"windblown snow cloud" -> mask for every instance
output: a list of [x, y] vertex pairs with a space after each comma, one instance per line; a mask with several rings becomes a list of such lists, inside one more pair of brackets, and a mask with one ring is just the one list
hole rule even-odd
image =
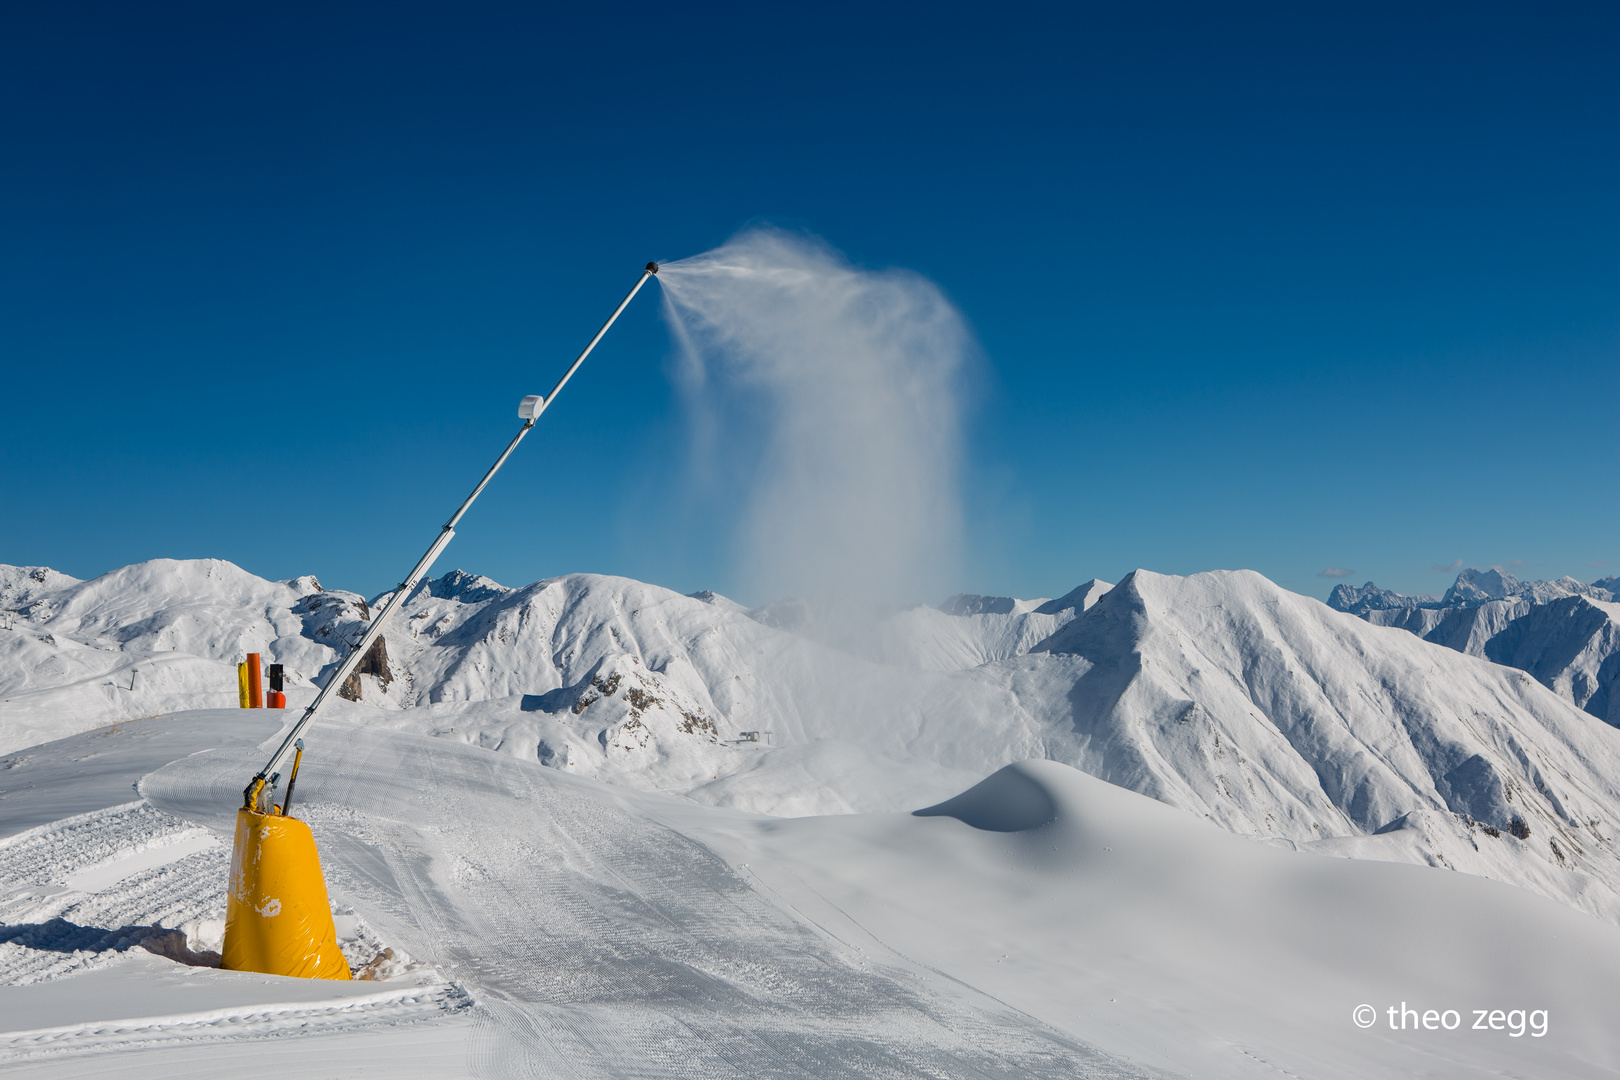
[[1356, 572], [1352, 569], [1330, 566], [1323, 569], [1318, 576], [1326, 578], [1347, 578], [1352, 576]]
[[859, 269], [821, 241], [771, 228], [756, 228], [707, 253], [667, 264], [660, 271], [668, 320], [682, 349], [682, 371], [699, 459], [722, 482], [739, 484], [746, 502], [741, 539], [749, 587], [760, 601], [791, 594], [879, 602], [914, 601], [943, 591], [960, 552], [961, 513], [957, 487], [960, 446], [960, 381], [975, 347], [966, 323], [936, 285], [912, 271]]

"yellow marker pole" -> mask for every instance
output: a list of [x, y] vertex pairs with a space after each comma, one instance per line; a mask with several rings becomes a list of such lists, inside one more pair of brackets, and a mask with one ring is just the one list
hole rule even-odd
[[228, 890], [222, 968], [296, 977], [347, 980], [353, 977], [338, 944], [316, 845], [308, 825], [300, 819], [242, 809], [238, 814]]
[[247, 658], [248, 698], [247, 704], [249, 708], [263, 708], [261, 655], [257, 653], [248, 653]]
[[248, 665], [243, 661], [237, 665], [238, 671], [239, 708], [250, 708], [250, 695]]

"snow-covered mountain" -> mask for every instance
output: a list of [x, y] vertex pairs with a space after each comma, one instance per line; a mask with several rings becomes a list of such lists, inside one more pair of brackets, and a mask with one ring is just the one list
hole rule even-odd
[[1518, 599], [1541, 605], [1569, 596], [1584, 596], [1603, 601], [1613, 601], [1618, 598], [1611, 588], [1612, 578], [1589, 585], [1567, 576], [1550, 581], [1522, 581], [1511, 574], [1496, 568], [1488, 569], [1469, 568], [1460, 572], [1454, 583], [1440, 601], [1442, 607], [1468, 607], [1499, 600]]
[[873, 653], [886, 662], [924, 670], [941, 671], [962, 670], [1023, 655], [1090, 607], [1112, 587], [1094, 578], [1061, 597], [1049, 600], [1018, 600], [1014, 598], [958, 595], [949, 599], [939, 608], [920, 606], [901, 612], [879, 624]]
[[1593, 876], [1613, 882], [1612, 808], [1620, 786], [1620, 734], [1586, 716], [1517, 670], [1477, 660], [1331, 611], [1249, 572], [1218, 572], [1174, 578], [1137, 571], [1039, 649], [1092, 661], [1067, 695], [1083, 748], [1080, 769], [1207, 816], [1235, 832], [1282, 837], [1318, 849], [1365, 857], [1408, 858], [1513, 880], [1616, 918], [1614, 884], [1594, 887]]
[[[1234, 833], [1346, 856], [1437, 864], [1516, 883], [1620, 923], [1620, 858], [1609, 836], [1620, 815], [1620, 734], [1520, 671], [1340, 612], [1280, 588], [1254, 572], [1213, 572], [1182, 578], [1137, 571], [1112, 588], [1094, 581], [1053, 602], [972, 597], [898, 613], [848, 640], [869, 643], [862, 656], [795, 632], [713, 594], [689, 596], [626, 579], [574, 574], [512, 589], [459, 570], [425, 583], [403, 606], [369, 672], [358, 677], [359, 703], [337, 703], [336, 714], [473, 745], [612, 783], [685, 795], [700, 802], [782, 815], [910, 808], [943, 798], [1008, 763], [1035, 757], [1062, 762], [1214, 821]], [[0, 631], [0, 750], [135, 715], [235, 702], [234, 662], [252, 648], [287, 666], [293, 703], [306, 701], [372, 610], [360, 596], [325, 591], [311, 578], [267, 583], [227, 563], [153, 561], [87, 581], [36, 581], [22, 570], [3, 579], [34, 581], [11, 632]]]
[[1327, 603], [1336, 610], [1362, 615], [1370, 611], [1418, 608], [1451, 609], [1474, 607], [1494, 601], [1519, 600], [1534, 604], [1544, 604], [1570, 596], [1582, 596], [1605, 602], [1620, 602], [1620, 578], [1610, 577], [1586, 584], [1568, 576], [1549, 581], [1523, 581], [1499, 568], [1464, 568], [1442, 597], [1402, 594], [1381, 588], [1370, 581], [1359, 587], [1341, 584], [1332, 589]]
[[312, 576], [271, 583], [222, 560], [162, 560], [135, 564], [84, 582], [45, 568], [0, 566], [0, 593], [6, 608], [0, 621], [0, 752], [119, 720], [181, 709], [235, 706], [235, 666], [249, 650], [266, 652], [266, 661], [284, 663], [291, 686], [313, 692], [312, 680], [338, 660], [344, 643], [356, 637], [371, 613], [358, 594], [325, 591]]
[[1361, 616], [1375, 625], [1401, 627], [1428, 641], [1527, 671], [1544, 685], [1592, 715], [1620, 727], [1620, 579], [1609, 577], [1586, 585], [1568, 576], [1551, 581], [1523, 582], [1501, 570], [1464, 569], [1443, 598], [1405, 596], [1382, 589], [1370, 582], [1360, 588], [1338, 585], [1328, 599], [1329, 607]]
[[1369, 581], [1360, 587], [1344, 584], [1336, 585], [1329, 596], [1327, 603], [1336, 610], [1363, 616], [1369, 611], [1400, 610], [1439, 607], [1440, 599], [1430, 595], [1407, 595], [1384, 589]]

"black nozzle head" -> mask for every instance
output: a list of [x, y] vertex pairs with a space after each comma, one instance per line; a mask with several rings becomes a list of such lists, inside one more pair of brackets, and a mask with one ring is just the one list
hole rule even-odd
[[656, 275], [659, 270], [659, 265], [655, 262], [649, 262], [646, 266], [645, 270], [648, 273]]

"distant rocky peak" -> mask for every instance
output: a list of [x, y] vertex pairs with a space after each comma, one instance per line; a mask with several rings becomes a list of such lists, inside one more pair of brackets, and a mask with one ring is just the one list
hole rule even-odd
[[1343, 584], [1336, 586], [1330, 594], [1327, 603], [1333, 610], [1361, 615], [1373, 610], [1388, 610], [1438, 606], [1441, 600], [1429, 595], [1416, 596], [1402, 594], [1378, 587], [1374, 582], [1369, 581], [1360, 587]]
[[79, 584], [80, 580], [46, 567], [38, 566], [13, 566], [0, 564], [0, 609], [7, 610], [24, 608], [49, 593]]
[[1498, 600], [1516, 596], [1525, 591], [1525, 585], [1513, 575], [1498, 568], [1485, 569], [1465, 568], [1458, 575], [1457, 579], [1441, 600], [1444, 606], [1472, 606], [1492, 600]]
[[1615, 600], [1615, 593], [1601, 581], [1589, 585], [1567, 575], [1551, 581], [1523, 581], [1497, 568], [1486, 570], [1470, 568], [1460, 572], [1457, 581], [1447, 593], [1441, 607], [1474, 607], [1497, 600], [1515, 600], [1544, 605], [1572, 596], [1580, 596], [1601, 601]]
[[1058, 614], [1067, 610], [1083, 612], [1095, 604], [1100, 597], [1112, 589], [1113, 585], [1093, 578], [1061, 597], [1048, 601], [1034, 609], [1039, 614]]
[[1605, 578], [1587, 585], [1568, 575], [1549, 581], [1524, 581], [1499, 567], [1487, 568], [1464, 568], [1442, 598], [1405, 595], [1380, 588], [1370, 581], [1361, 587], [1336, 585], [1326, 601], [1332, 609], [1362, 616], [1372, 611], [1417, 608], [1457, 609], [1472, 608], [1497, 601], [1524, 601], [1541, 606], [1574, 595], [1602, 601], [1620, 601], [1620, 594], [1615, 587], [1620, 578]]
[[458, 568], [451, 571], [439, 578], [429, 580], [425, 583], [428, 594], [439, 599], [452, 599], [465, 603], [477, 603], [501, 597], [514, 591], [486, 577], [472, 574]]

